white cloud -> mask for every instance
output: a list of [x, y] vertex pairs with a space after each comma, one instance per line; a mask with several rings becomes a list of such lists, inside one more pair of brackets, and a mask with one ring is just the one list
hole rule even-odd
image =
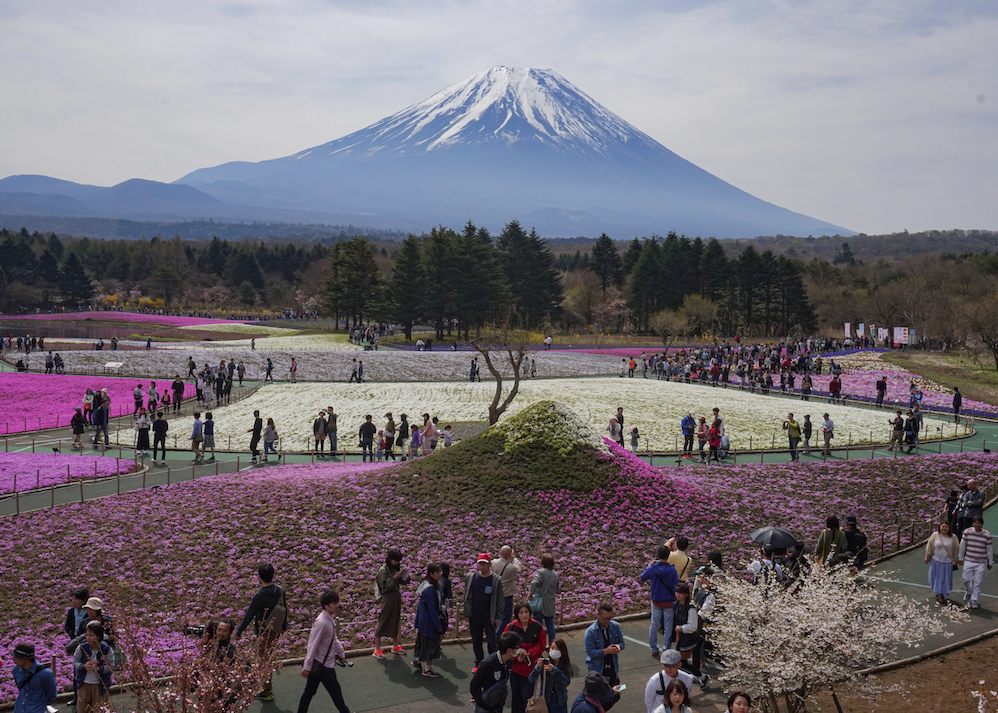
[[292, 2], [15, 2], [0, 6], [0, 91], [9, 101], [0, 116], [0, 176], [34, 172], [104, 186], [132, 177], [173, 180], [193, 169], [232, 160], [261, 160], [285, 155], [337, 138], [495, 64], [549, 67], [682, 156], [755, 195], [788, 208], [865, 232], [948, 227], [998, 228], [996, 192], [998, 61], [992, 47], [998, 32], [998, 12], [982, 3], [902, 2], [676, 2], [660, 5], [581, 2]]

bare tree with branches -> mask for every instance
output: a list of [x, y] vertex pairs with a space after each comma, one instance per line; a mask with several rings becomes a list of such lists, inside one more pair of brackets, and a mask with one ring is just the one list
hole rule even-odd
[[[488, 369], [495, 381], [495, 389], [493, 398], [489, 408], [489, 425], [495, 424], [517, 396], [524, 365], [531, 339], [529, 333], [517, 326], [514, 316], [510, 311], [500, 321], [488, 324], [482, 334], [482, 338], [471, 342], [472, 347], [482, 356]], [[510, 391], [503, 396], [504, 381], [510, 378], [514, 381]], [[511, 376], [507, 373], [507, 369], [511, 370]]]

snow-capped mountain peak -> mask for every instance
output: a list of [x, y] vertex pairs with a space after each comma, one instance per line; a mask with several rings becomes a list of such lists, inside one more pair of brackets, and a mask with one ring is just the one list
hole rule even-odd
[[[613, 146], [628, 142], [655, 143], [648, 137], [601, 105], [551, 69], [517, 68], [498, 66], [459, 82], [360, 131], [326, 145], [328, 153], [416, 153], [454, 147], [460, 145], [490, 143], [511, 144], [524, 141], [537, 141], [555, 148], [581, 148], [603, 153]], [[302, 158], [313, 151], [299, 153]]]

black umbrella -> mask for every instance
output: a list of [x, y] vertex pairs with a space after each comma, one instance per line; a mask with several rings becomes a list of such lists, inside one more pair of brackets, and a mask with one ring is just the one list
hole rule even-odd
[[751, 533], [751, 541], [761, 545], [768, 545], [776, 549], [791, 548], [795, 547], [799, 542], [792, 533], [785, 529], [772, 526], [768, 526], [757, 529]]

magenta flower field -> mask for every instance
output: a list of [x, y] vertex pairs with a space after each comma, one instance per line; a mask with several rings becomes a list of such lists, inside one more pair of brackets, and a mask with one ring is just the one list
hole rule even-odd
[[[509, 493], [503, 498], [480, 496], [477, 511], [464, 510], [445, 494], [427, 500], [417, 497], [419, 477], [381, 465], [329, 464], [291, 466], [219, 476], [26, 514], [10, 519], [7, 537], [0, 539], [0, 590], [7, 592], [4, 621], [0, 623], [0, 651], [20, 640], [34, 641], [44, 659], [55, 650], [61, 684], [68, 683], [68, 658], [61, 653], [66, 638], [61, 628], [70, 588], [84, 584], [103, 599], [125, 629], [131, 618], [142, 623], [132, 635], [150, 642], [153, 671], [164, 671], [178, 646], [182, 626], [215, 615], [240, 616], [257, 586], [256, 566], [270, 560], [289, 595], [292, 631], [283, 641], [287, 652], [302, 652], [318, 594], [331, 585], [343, 594], [341, 637], [355, 646], [368, 646], [378, 608], [372, 600], [371, 581], [388, 548], [398, 547], [415, 580], [431, 560], [451, 562], [457, 592], [477, 553], [513, 543], [526, 567], [517, 596], [522, 597], [543, 552], [552, 552], [562, 580], [564, 614], [568, 620], [591, 616], [596, 603], [613, 597], [622, 612], [646, 607], [648, 594], [636, 579], [662, 540], [681, 533], [690, 538], [693, 560], [702, 564], [709, 549], [722, 550], [729, 569], [736, 570], [755, 553], [747, 534], [760, 525], [782, 525], [813, 544], [826, 514], [857, 515], [872, 544], [898, 520], [925, 522], [940, 510], [947, 490], [973, 474], [988, 482], [998, 465], [998, 455], [973, 454], [791, 466], [746, 465], [729, 468], [653, 468], [612, 444], [603, 464], [610, 471], [609, 487], [585, 495], [559, 491]], [[404, 592], [405, 636], [411, 638], [415, 585]], [[13, 699], [10, 678], [1, 678], [0, 701]]]
[[141, 313], [104, 311], [94, 311], [90, 312], [72, 312], [48, 314], [9, 316], [3, 316], [5, 320], [11, 319], [41, 321], [84, 321], [91, 320], [95, 322], [120, 322], [142, 324], [155, 324], [178, 327], [207, 324], [214, 324], [234, 322], [244, 323], [244, 320], [213, 319], [149, 314]]
[[[97, 392], [105, 387], [111, 400], [112, 416], [116, 417], [120, 414], [131, 414], [134, 410], [133, 391], [139, 383], [145, 392], [151, 380], [117, 377], [5, 372], [0, 372], [0, 402], [4, 405], [0, 417], [0, 435], [17, 433], [47, 428], [68, 426], [76, 407], [83, 408], [83, 398], [88, 387]], [[156, 381], [160, 393], [172, 383], [173, 375]], [[194, 397], [195, 387], [188, 383], [185, 387], [185, 398]]]
[[99, 456], [88, 456], [48, 453], [10, 453], [0, 452], [0, 495], [12, 493], [16, 490], [22, 492], [39, 487], [58, 486], [74, 480], [106, 477], [128, 472], [135, 466], [132, 460]]

